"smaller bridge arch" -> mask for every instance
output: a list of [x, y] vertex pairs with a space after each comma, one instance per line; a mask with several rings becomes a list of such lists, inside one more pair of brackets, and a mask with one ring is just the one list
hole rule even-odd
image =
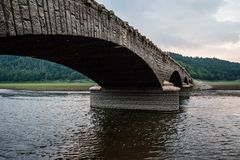
[[189, 79], [189, 83], [192, 84], [193, 84], [193, 80], [191, 79]]
[[173, 83], [175, 85], [173, 86], [182, 87], [182, 82], [181, 77], [178, 71], [174, 71], [171, 76], [169, 82]]
[[189, 84], [189, 81], [187, 77], [184, 78], [184, 83], [187, 84]]

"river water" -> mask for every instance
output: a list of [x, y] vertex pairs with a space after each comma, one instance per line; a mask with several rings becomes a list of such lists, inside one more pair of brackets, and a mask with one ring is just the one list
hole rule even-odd
[[89, 108], [89, 94], [85, 92], [38, 92], [22, 91], [0, 90], [0, 160], [11, 159], [37, 160], [66, 158], [67, 159], [128, 159], [132, 160], [137, 159], [222, 159], [240, 159], [240, 91], [211, 91], [208, 93], [195, 94], [190, 99], [182, 101], [180, 113], [165, 113], [141, 111], [107, 110]]

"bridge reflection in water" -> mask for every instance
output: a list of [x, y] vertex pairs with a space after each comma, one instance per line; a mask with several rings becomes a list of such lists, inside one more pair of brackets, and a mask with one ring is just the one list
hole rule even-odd
[[85, 132], [86, 136], [80, 135], [78, 141], [79, 145], [75, 148], [76, 152], [71, 154], [70, 158], [78, 158], [82, 159], [86, 158], [93, 159], [97, 157], [100, 159], [142, 159], [152, 157], [157, 157], [162, 159], [169, 157], [168, 152], [167, 146], [171, 139], [170, 137], [173, 135], [177, 135], [177, 129], [179, 114], [159, 114], [159, 112], [147, 111], [129, 111], [123, 110], [101, 109], [91, 109], [91, 118], [93, 126], [88, 130], [91, 132]]

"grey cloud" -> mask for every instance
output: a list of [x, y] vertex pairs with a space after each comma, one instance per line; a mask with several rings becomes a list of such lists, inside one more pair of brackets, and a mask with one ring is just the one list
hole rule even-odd
[[98, 0], [104, 3], [109, 8], [114, 10], [118, 16], [125, 20], [129, 21], [130, 24], [139, 29], [139, 31], [151, 39], [155, 43], [160, 47], [163, 46], [167, 48], [171, 47], [188, 48], [195, 48], [204, 47], [208, 45], [218, 45], [223, 44], [228, 42], [232, 43], [236, 43], [239, 39], [240, 31], [240, 23], [238, 22], [217, 21], [215, 16], [218, 11], [221, 7], [225, 5], [225, 0], [150, 0], [139, 0], [135, 1], [123, 0]]

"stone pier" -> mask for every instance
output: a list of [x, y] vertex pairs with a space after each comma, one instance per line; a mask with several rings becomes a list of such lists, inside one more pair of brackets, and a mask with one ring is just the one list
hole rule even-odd
[[152, 110], [168, 112], [177, 111], [179, 110], [179, 90], [175, 87], [173, 86], [169, 88], [165, 88], [164, 90], [156, 89], [121, 89], [106, 89], [99, 87], [94, 87], [90, 88], [90, 103], [91, 107], [96, 108], [103, 108], [122, 109], [143, 110]]
[[192, 86], [191, 85], [183, 84], [183, 87], [182, 85], [181, 89], [179, 93], [180, 99], [186, 99], [190, 98], [190, 95]]

